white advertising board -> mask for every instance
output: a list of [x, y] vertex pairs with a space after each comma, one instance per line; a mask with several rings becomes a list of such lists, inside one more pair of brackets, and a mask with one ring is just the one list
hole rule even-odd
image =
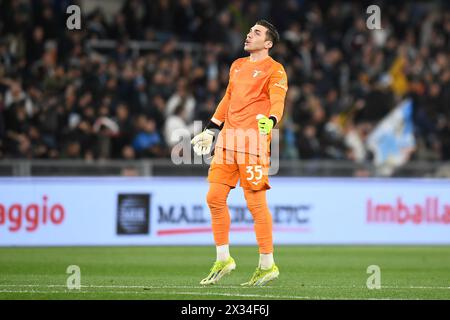
[[[0, 178], [0, 246], [121, 245], [214, 245], [206, 199], [208, 184], [205, 178], [181, 177], [153, 178]], [[272, 188], [267, 193], [268, 204], [273, 218], [274, 244], [450, 244], [450, 181], [441, 179], [341, 179], [319, 178], [274, 178], [270, 179]], [[246, 206], [242, 190], [238, 187], [231, 191], [228, 201], [231, 220], [230, 244], [256, 244], [252, 217]]]

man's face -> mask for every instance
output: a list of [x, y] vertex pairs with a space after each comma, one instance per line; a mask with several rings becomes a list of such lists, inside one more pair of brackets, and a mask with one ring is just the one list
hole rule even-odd
[[267, 28], [263, 26], [259, 25], [254, 25], [250, 30], [248, 34], [247, 35], [244, 45], [244, 50], [251, 53], [252, 52], [258, 51], [264, 49], [268, 49], [272, 46], [272, 42], [270, 40], [266, 40], [266, 36]]

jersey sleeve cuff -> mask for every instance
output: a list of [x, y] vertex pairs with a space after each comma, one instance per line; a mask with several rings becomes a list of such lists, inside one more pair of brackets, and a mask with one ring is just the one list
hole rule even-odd
[[223, 122], [214, 117], [212, 117], [211, 120], [212, 122], [220, 127], [223, 123]]
[[270, 119], [274, 122], [273, 126], [275, 127], [278, 121], [277, 117], [275, 115], [271, 115], [270, 117], [269, 115], [269, 119]]
[[205, 129], [214, 129], [221, 130], [223, 127], [223, 122], [220, 121], [213, 117], [206, 126]]

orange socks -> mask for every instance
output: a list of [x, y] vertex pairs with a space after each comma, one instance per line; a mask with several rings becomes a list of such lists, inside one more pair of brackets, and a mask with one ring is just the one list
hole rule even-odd
[[[244, 195], [249, 209], [254, 219], [254, 228], [259, 249], [260, 254], [268, 254], [273, 253], [272, 224], [272, 218], [267, 205], [265, 190], [255, 191], [248, 189], [244, 189]], [[226, 201], [231, 188], [227, 185], [218, 183], [210, 183], [210, 187], [207, 196], [207, 202], [211, 212], [212, 226], [216, 246], [221, 246], [229, 243], [229, 234], [231, 221]]]
[[230, 224], [231, 220], [226, 202], [228, 195], [231, 189], [228, 185], [216, 183], [210, 183], [210, 187], [207, 196], [207, 202], [210, 209], [211, 214], [212, 226], [213, 233], [216, 246], [221, 246], [229, 243], [229, 238]]
[[259, 252], [262, 254], [268, 254], [273, 253], [272, 223], [272, 217], [269, 211], [266, 200], [266, 190], [254, 191], [248, 189], [244, 189], [244, 195], [247, 202], [247, 205], [253, 217], [254, 221], [254, 227], [256, 235], [257, 242], [259, 247]]

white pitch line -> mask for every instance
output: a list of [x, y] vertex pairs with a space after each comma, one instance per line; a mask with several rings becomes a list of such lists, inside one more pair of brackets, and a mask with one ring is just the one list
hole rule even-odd
[[[219, 286], [215, 285], [207, 286], [189, 286], [169, 285], [155, 286], [151, 285], [147, 286], [143, 285], [81, 285], [81, 288], [121, 288], [128, 289], [126, 288], [133, 289], [215, 289], [232, 289], [236, 288], [243, 289], [253, 289], [256, 287], [238, 286], [232, 286], [234, 285], [226, 286]], [[32, 288], [33, 287], [50, 288], [67, 287], [66, 285], [56, 284], [51, 285], [29, 284], [0, 284], [0, 287], [28, 287]], [[274, 287], [268, 286], [264, 286], [264, 288], [272, 288]], [[278, 287], [281, 288], [288, 288], [286, 287]]]
[[[93, 294], [100, 293], [105, 294], [103, 293], [114, 294], [149, 294], [148, 292], [138, 291], [140, 292], [132, 291], [101, 291], [97, 292], [89, 291], [83, 291], [74, 289], [72, 290], [66, 290], [62, 291], [62, 290], [58, 291], [54, 290], [33, 290], [35, 289], [27, 290], [1, 290], [0, 288], [0, 293], [16, 293], [37, 294], [35, 293], [44, 294]], [[164, 293], [162, 292], [157, 293], [159, 294]]]
[[[252, 297], [259, 298], [292, 299], [324, 299], [322, 298], [317, 297], [301, 296], [293, 296], [275, 295], [271, 295], [249, 294], [240, 294], [224, 293], [202, 292], [175, 292], [169, 294], [182, 295], [189, 295], [210, 296], [223, 296], [234, 297], [234, 296], [246, 298]], [[162, 294], [163, 292], [159, 293], [156, 294]]]
[[189, 295], [212, 296], [225, 296], [252, 297], [267, 298], [306, 299], [313, 299], [313, 297], [299, 296], [286, 296], [270, 295], [248, 294], [242, 294], [220, 293], [182, 292], [152, 291], [147, 292], [141, 291], [101, 291], [97, 292], [89, 291], [82, 291], [73, 289], [75, 290], [57, 291], [53, 290], [0, 290], [0, 293], [27, 293], [31, 294], [38, 293], [46, 294], [51, 293], [59, 294], [63, 293], [74, 294], [92, 294], [99, 293], [122, 294], [133, 294], [152, 295], [156, 294], [177, 295]]
[[381, 286], [381, 289], [385, 288], [388, 289], [439, 289], [450, 290], [450, 286], [448, 287], [437, 287], [419, 286], [402, 287], [390, 286]]
[[[119, 288], [128, 289], [126, 288], [133, 289], [194, 289], [217, 288], [241, 288], [243, 289], [250, 288], [252, 287], [234, 286], [189, 286], [171, 285], [167, 285], [155, 286], [151, 285], [147, 286], [143, 285], [81, 285], [81, 288]], [[27, 287], [34, 288], [32, 287], [50, 288], [67, 287], [67, 285], [57, 284], [48, 285], [34, 284], [0, 284], [0, 287]]]
[[[410, 300], [412, 299], [396, 298], [366, 298], [368, 297], [360, 298], [338, 297], [328, 297], [318, 296], [314, 297], [302, 296], [296, 296], [274, 295], [267, 295], [247, 294], [243, 294], [221, 293], [209, 293], [187, 292], [176, 292], [170, 294], [191, 295], [193, 294], [198, 295], [204, 295], [208, 296], [208, 295], [212, 296], [216, 295], [225, 296], [253, 297], [267, 298], [284, 299], [293, 299], [300, 300], [304, 299], [309, 300], [363, 300]], [[420, 300], [418, 297], [413, 300]]]
[[[228, 286], [191, 286], [169, 285], [154, 286], [150, 285], [82, 285], [81, 288], [113, 288], [134, 289], [138, 288], [145, 289], [230, 289], [234, 288], [245, 289], [255, 289], [255, 287], [237, 286], [230, 285]], [[355, 286], [327, 286], [313, 285], [311, 286], [284, 286], [280, 287], [278, 286], [274, 287], [266, 286], [259, 288], [279, 288], [281, 289], [286, 288], [309, 289], [307, 288], [322, 289], [368, 289], [363, 286], [359, 287]], [[431, 290], [435, 289], [440, 290], [450, 290], [450, 286], [448, 287], [441, 286], [437, 287], [427, 286], [411, 286], [407, 287], [387, 286], [382, 286], [381, 289], [420, 289]], [[67, 287], [66, 285], [58, 284], [43, 285], [39, 284], [0, 284], [0, 287], [37, 287], [48, 288]]]
[[234, 297], [251, 298], [249, 297], [258, 298], [290, 299], [295, 300], [357, 300], [405, 300], [400, 298], [359, 298], [337, 297], [327, 297], [319, 296], [321, 297], [299, 296], [271, 295], [245, 294], [220, 293], [192, 292], [171, 292], [161, 291], [157, 292], [115, 291], [104, 291], [98, 292], [73, 290], [69, 291], [63, 291], [31, 290], [0, 290], [0, 293], [13, 293], [36, 294], [59, 294], [63, 293], [74, 294], [88, 294], [97, 293], [120, 294], [129, 294], [152, 295], [156, 294], [161, 295], [185, 295], [208, 296], [221, 296]]

